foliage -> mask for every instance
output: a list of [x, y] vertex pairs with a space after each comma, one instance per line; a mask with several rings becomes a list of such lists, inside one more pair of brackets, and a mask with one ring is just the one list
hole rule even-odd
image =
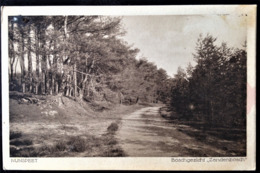
[[224, 42], [220, 47], [215, 44], [216, 38], [208, 34], [204, 39], [201, 35], [198, 40], [196, 50], [194, 57], [197, 63], [195, 67], [189, 65], [186, 71], [180, 67], [174, 79], [174, 85], [172, 88], [172, 94], [171, 105], [174, 110], [182, 115], [184, 118], [201, 120], [206, 122], [210, 125], [245, 126], [246, 118], [246, 55], [247, 57], [246, 50], [240, 49], [228, 48]]
[[[136, 59], [139, 49], [131, 46], [120, 38], [125, 32], [121, 25], [121, 17], [93, 16], [11, 16], [9, 20], [9, 48], [10, 90], [18, 90], [35, 94], [56, 95], [63, 95], [93, 102], [106, 102], [114, 104], [124, 104], [129, 105], [139, 103], [170, 103], [172, 109], [187, 120], [194, 119], [206, 122], [210, 125], [245, 125], [246, 119], [246, 58], [247, 54], [245, 49], [229, 48], [225, 42], [221, 46], [216, 45], [216, 38], [210, 35], [205, 37], [199, 36], [194, 57], [197, 64], [193, 67], [190, 63], [186, 70], [179, 68], [174, 78], [170, 78], [164, 69], [158, 69], [156, 65], [144, 58]], [[20, 65], [20, 73], [16, 72], [18, 64]]]
[[[43, 94], [48, 95], [61, 94], [72, 97], [78, 97], [84, 100], [93, 101], [105, 101], [114, 103], [133, 104], [140, 102], [138, 101], [149, 102], [167, 101], [166, 96], [170, 88], [165, 89], [161, 82], [165, 81], [169, 78], [164, 70], [159, 69], [153, 64], [144, 59], [138, 60], [135, 58], [139, 51], [138, 49], [128, 45], [125, 41], [120, 38], [125, 32], [121, 26], [121, 18], [117, 17], [95, 16], [13, 16], [9, 18], [9, 45], [10, 55], [9, 59], [10, 65], [10, 77], [11, 89], [19, 88], [23, 92], [30, 92], [36, 94]], [[17, 64], [20, 64], [21, 75], [17, 72], [16, 68]]]

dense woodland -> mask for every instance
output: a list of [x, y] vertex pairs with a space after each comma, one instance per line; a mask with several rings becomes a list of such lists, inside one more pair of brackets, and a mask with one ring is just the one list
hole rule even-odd
[[[95, 100], [103, 100], [116, 103], [134, 104], [139, 101], [152, 102], [164, 101], [167, 90], [157, 81], [167, 81], [168, 77], [166, 71], [162, 69], [157, 69], [155, 64], [148, 62], [144, 57], [140, 60], [135, 59], [139, 50], [128, 45], [125, 41], [119, 38], [125, 32], [121, 27], [120, 23], [121, 19], [101, 16], [59, 16], [45, 17], [39, 16], [35, 17], [24, 16], [22, 17], [9, 17], [9, 50], [11, 90], [15, 89], [24, 92], [31, 92], [37, 94], [48, 94], [52, 95], [61, 94], [68, 96], [78, 97], [88, 101]], [[21, 74], [17, 74], [17, 68], [21, 68]], [[20, 67], [16, 67], [19, 61]]]
[[212, 125], [245, 125], [246, 119], [246, 49], [241, 49], [229, 48], [224, 42], [220, 47], [215, 44], [216, 38], [210, 35], [204, 37], [200, 36], [198, 40], [194, 56], [197, 63], [194, 67], [190, 63], [185, 71], [181, 66], [173, 77], [168, 76], [164, 69], [158, 69], [156, 65], [150, 62], [145, 58], [135, 59], [140, 50], [123, 41], [122, 36], [125, 32], [121, 25], [121, 17], [95, 16], [14, 16], [9, 18], [9, 68], [10, 90], [41, 95], [61, 95], [75, 98], [90, 102], [95, 101], [103, 101], [115, 104], [124, 104], [129, 105], [139, 103], [167, 103], [172, 111], [178, 113], [172, 117], [206, 122]]
[[247, 61], [246, 44], [244, 45], [244, 49], [229, 48], [226, 43], [222, 43], [220, 47], [215, 44], [217, 39], [210, 35], [204, 37], [200, 36], [197, 42], [196, 51], [193, 56], [197, 63], [195, 67], [194, 67], [189, 64], [186, 70], [179, 67], [177, 73], [174, 77], [174, 84], [171, 91], [171, 107], [184, 118], [189, 119], [201, 120], [208, 123], [211, 126], [218, 125], [232, 127], [240, 126], [245, 127], [246, 123], [246, 84], [247, 72], [246, 63]]

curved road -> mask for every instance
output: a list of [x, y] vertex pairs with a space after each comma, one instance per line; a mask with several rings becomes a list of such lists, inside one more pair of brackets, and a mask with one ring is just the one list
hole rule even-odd
[[121, 125], [116, 137], [127, 156], [136, 157], [158, 157], [156, 156], [165, 157], [174, 157], [181, 156], [183, 157], [188, 156], [192, 157], [207, 156], [224, 156], [226, 152], [198, 141], [194, 138], [189, 136], [182, 132], [176, 129], [185, 125], [178, 125], [171, 123], [163, 118], [159, 114], [159, 107], [147, 107], [136, 111], [126, 116], [122, 120]]

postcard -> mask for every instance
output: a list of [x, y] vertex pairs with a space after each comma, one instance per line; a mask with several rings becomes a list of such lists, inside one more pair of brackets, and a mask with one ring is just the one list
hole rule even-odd
[[256, 5], [187, 5], [177, 6], [35, 6], [3, 7], [1, 23], [2, 33], [2, 114], [3, 170], [254, 170], [256, 166], [256, 19]]

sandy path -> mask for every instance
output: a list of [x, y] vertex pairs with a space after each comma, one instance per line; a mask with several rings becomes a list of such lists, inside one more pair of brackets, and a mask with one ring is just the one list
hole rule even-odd
[[125, 153], [129, 156], [134, 157], [165, 157], [188, 156], [218, 156], [225, 155], [225, 151], [221, 150], [198, 141], [194, 138], [189, 136], [184, 133], [177, 130], [177, 125], [170, 123], [166, 120], [161, 117], [158, 112], [160, 107], [147, 107], [136, 111], [126, 116], [122, 119], [121, 126], [116, 136], [116, 137]]

